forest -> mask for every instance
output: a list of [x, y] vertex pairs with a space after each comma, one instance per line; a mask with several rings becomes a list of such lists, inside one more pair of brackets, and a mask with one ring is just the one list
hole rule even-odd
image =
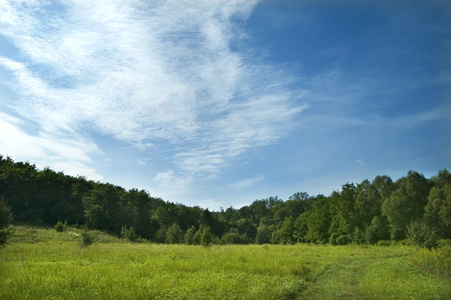
[[285, 201], [275, 196], [253, 201], [250, 205], [239, 208], [230, 208], [213, 211], [196, 206], [192, 207], [177, 203], [172, 203], [153, 196], [144, 190], [132, 189], [128, 190], [113, 184], [92, 181], [80, 176], [74, 177], [46, 168], [40, 170], [30, 162], [16, 162], [11, 158], [0, 155], [0, 202], [12, 212], [14, 224], [54, 227], [56, 223], [74, 226], [85, 226], [136, 242], [144, 241], [174, 244], [200, 244], [203, 238], [217, 244], [282, 244], [305, 243], [343, 245], [351, 243], [362, 244], [389, 243], [393, 241], [410, 240], [422, 247], [435, 247], [440, 239], [451, 239], [451, 174], [445, 169], [438, 171], [437, 175], [428, 179], [416, 171], [408, 171], [407, 176], [394, 181], [388, 175], [377, 176], [371, 181], [365, 180], [360, 183], [346, 183], [338, 190], [327, 196], [321, 195], [311, 196], [304, 192], [296, 192]]

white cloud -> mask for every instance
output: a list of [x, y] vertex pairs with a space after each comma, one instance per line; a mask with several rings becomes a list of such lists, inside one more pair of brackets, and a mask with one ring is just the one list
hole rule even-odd
[[3, 155], [11, 155], [15, 160], [26, 161], [30, 160], [40, 168], [51, 166], [56, 171], [60, 171], [64, 170], [66, 174], [74, 176], [81, 175], [93, 180], [101, 180], [102, 176], [97, 173], [90, 165], [92, 163], [89, 154], [100, 153], [100, 151], [95, 144], [87, 140], [77, 136], [62, 138], [55, 137], [43, 132], [39, 132], [35, 135], [29, 134], [20, 127], [24, 125], [23, 121], [10, 115], [0, 112], [0, 147]]
[[21, 51], [21, 61], [8, 57], [0, 57], [0, 65], [13, 75], [11, 83], [18, 98], [13, 101], [0, 98], [19, 114], [37, 124], [50, 136], [40, 137], [48, 141], [55, 140], [58, 145], [64, 141], [57, 137], [67, 134], [76, 135], [80, 131], [89, 128], [130, 143], [141, 149], [145, 149], [156, 144], [177, 145], [170, 168], [158, 172], [154, 179], [162, 187], [187, 188], [197, 177], [214, 178], [228, 161], [252, 147], [268, 145], [286, 136], [295, 117], [309, 105], [294, 103], [299, 96], [288, 87], [294, 80], [282, 71], [264, 64], [257, 58], [250, 56], [246, 52], [232, 51], [229, 44], [243, 35], [234, 20], [245, 20], [250, 14], [257, 1], [239, 0], [210, 0], [149, 2], [145, 1], [73, 1], [67, 0], [58, 5], [52, 2], [7, 1], [0, 13], [0, 32]]
[[265, 177], [263, 175], [259, 175], [259, 176], [242, 180], [231, 184], [231, 188], [238, 190], [242, 190], [252, 186], [257, 183], [263, 181]]
[[358, 160], [354, 161], [360, 165], [365, 166], [366, 164], [366, 162], [360, 159], [356, 159]]
[[174, 173], [174, 171], [170, 170], [168, 171], [162, 172], [158, 172], [154, 178], [153, 180], [161, 187], [171, 192], [179, 192], [188, 189], [192, 182], [192, 177], [190, 176], [181, 176]]

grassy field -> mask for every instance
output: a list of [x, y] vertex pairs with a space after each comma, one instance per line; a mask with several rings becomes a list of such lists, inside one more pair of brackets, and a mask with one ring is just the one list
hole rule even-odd
[[80, 232], [74, 229], [61, 233], [50, 230], [15, 227], [15, 234], [8, 245], [0, 250], [0, 299], [451, 299], [451, 250], [447, 248], [435, 251], [419, 250], [411, 246], [338, 246], [300, 245], [286, 246], [280, 245], [214, 246], [208, 247], [179, 245], [133, 244], [97, 232], [96, 243], [86, 248], [79, 248]]

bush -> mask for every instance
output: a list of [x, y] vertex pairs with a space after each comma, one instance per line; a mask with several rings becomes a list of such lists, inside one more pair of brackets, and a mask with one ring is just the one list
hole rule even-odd
[[93, 244], [94, 240], [94, 236], [86, 230], [83, 230], [82, 234], [81, 232], [81, 236], [80, 247], [84, 248], [89, 246]]
[[126, 227], [128, 226], [124, 225], [121, 230], [121, 237], [131, 242], [136, 242], [139, 240], [139, 236], [137, 235], [133, 226], [132, 226], [128, 228]]
[[434, 249], [428, 250], [424, 248], [420, 249], [412, 256], [411, 261], [420, 268], [424, 272], [447, 278], [451, 278], [451, 249]]
[[215, 237], [211, 231], [210, 227], [205, 225], [201, 225], [201, 228], [199, 229], [200, 233], [200, 244], [205, 247], [209, 247], [212, 243], [213, 242]]
[[441, 247], [451, 247], [451, 239], [440, 239], [438, 242], [438, 246]]
[[376, 246], [391, 246], [392, 244], [393, 243], [389, 240], [379, 240], [376, 244]]
[[224, 244], [249, 244], [250, 242], [249, 238], [244, 234], [240, 234], [235, 232], [228, 232], [221, 237], [221, 243]]
[[421, 221], [413, 221], [408, 227], [407, 233], [407, 237], [411, 240], [418, 246], [422, 248], [426, 248], [430, 249], [432, 248], [436, 248], [438, 244], [438, 236], [434, 228]]
[[329, 240], [330, 244], [335, 245], [344, 245], [349, 244], [350, 240], [348, 236], [349, 235], [345, 235], [337, 233], [332, 233]]
[[64, 223], [60, 221], [58, 221], [54, 227], [54, 228], [56, 231], [61, 233], [62, 232], [66, 231], [67, 227], [67, 219]]

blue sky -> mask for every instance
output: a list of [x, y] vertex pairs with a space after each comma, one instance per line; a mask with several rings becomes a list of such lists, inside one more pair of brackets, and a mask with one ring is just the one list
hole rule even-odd
[[255, 200], [277, 195], [284, 200], [296, 192], [328, 195], [348, 182], [359, 182], [385, 174], [397, 179], [413, 169], [429, 177], [446, 168], [451, 169], [451, 98], [451, 4], [446, 1], [265, 1], [235, 0], [148, 1], [133, 0], [121, 1], [59, 1], [0, 1], [0, 153], [19, 161], [30, 161], [38, 166], [130, 188], [146, 189], [150, 194], [168, 201], [213, 209], [244, 206]]

